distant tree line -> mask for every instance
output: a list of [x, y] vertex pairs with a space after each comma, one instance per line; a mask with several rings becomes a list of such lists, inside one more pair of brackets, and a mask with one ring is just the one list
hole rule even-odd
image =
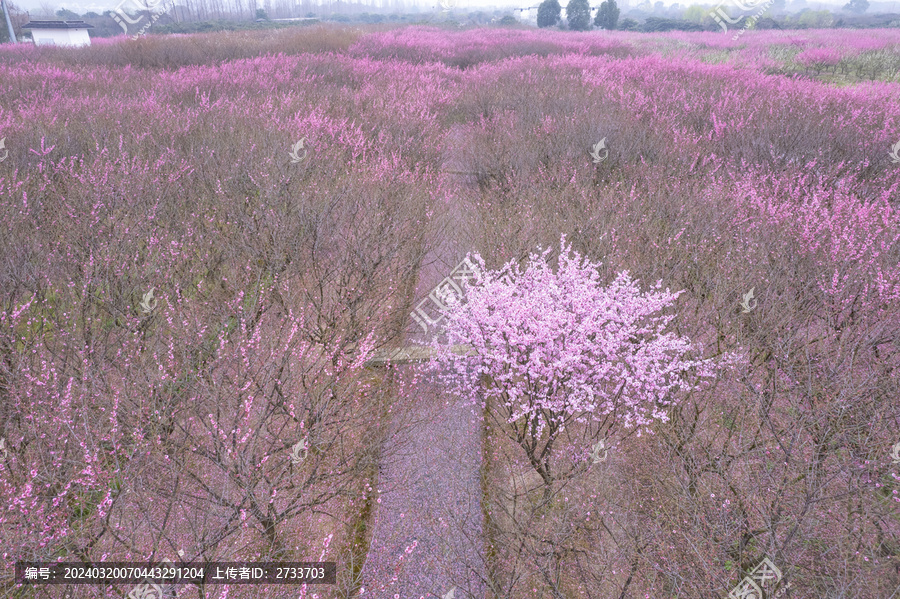
[[[405, 21], [413, 19], [413, 15], [406, 14], [415, 6], [406, 0], [383, 0], [377, 4], [370, 2], [349, 2], [342, 0], [329, 0], [322, 2], [311, 0], [163, 0], [156, 5], [165, 9], [165, 14], [159, 21], [158, 26], [176, 23], [201, 22], [249, 21], [304, 17], [311, 18], [318, 17], [336, 20], [339, 15], [349, 16], [364, 13], [368, 16], [366, 22], [395, 21]], [[99, 14], [90, 10], [82, 15], [64, 7], [54, 12], [46, 4], [32, 14], [7, 1], [16, 36], [21, 36], [21, 26], [33, 18], [72, 20], [84, 20], [96, 28], [90, 32], [92, 36], [100, 37], [121, 33], [121, 29], [110, 17], [118, 7], [133, 16], [142, 6], [155, 5], [146, 0], [114, 0], [115, 8]], [[7, 41], [5, 27], [1, 27], [0, 42]]]
[[[566, 15], [569, 30], [584, 31], [591, 29], [591, 9], [588, 0], [570, 0], [566, 8]], [[620, 10], [615, 0], [604, 0], [601, 4], [593, 21], [594, 26], [607, 30], [616, 30], [620, 14]], [[561, 20], [561, 14], [562, 8], [558, 0], [545, 0], [538, 6], [537, 25], [542, 28], [557, 25]]]
[[[685, 8], [677, 4], [668, 9], [660, 2], [656, 2], [652, 16], [645, 16], [643, 24], [629, 17], [619, 22], [620, 10], [615, 0], [604, 0], [597, 9], [592, 26], [604, 30], [626, 30], [650, 32], [659, 32], [676, 30], [691, 31], [718, 30], [719, 26], [713, 20], [708, 6], [693, 5]], [[872, 27], [896, 27], [900, 24], [899, 15], [891, 14], [862, 17], [863, 13], [869, 8], [869, 0], [851, 0], [840, 9], [849, 15], [836, 15], [830, 11], [805, 8], [793, 15], [785, 15], [785, 0], [775, 0], [763, 17], [754, 24], [757, 29], [771, 29], [776, 28], [793, 29], [841, 27], [867, 28]], [[587, 0], [570, 0], [565, 8], [565, 22], [562, 18], [563, 8], [558, 0], [543, 0], [538, 7], [537, 24], [540, 28], [559, 26], [575, 31], [586, 31], [592, 29], [591, 13], [593, 9]], [[646, 14], [638, 10], [632, 12], [632, 16]], [[661, 15], [677, 16], [682, 18], [668, 18]], [[773, 15], [780, 15], [780, 19], [776, 21]]]

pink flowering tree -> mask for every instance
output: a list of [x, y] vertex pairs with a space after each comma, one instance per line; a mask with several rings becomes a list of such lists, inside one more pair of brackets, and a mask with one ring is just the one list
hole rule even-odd
[[[654, 422], [667, 420], [667, 412], [684, 394], [735, 360], [731, 355], [703, 359], [689, 357], [702, 348], [665, 329], [675, 316], [660, 313], [671, 306], [681, 292], [659, 291], [641, 292], [627, 272], [621, 272], [609, 286], [601, 285], [598, 267], [567, 247], [563, 235], [557, 271], [546, 262], [549, 249], [540, 254], [532, 254], [524, 271], [512, 261], [497, 271], [486, 270], [481, 255], [472, 256], [480, 270], [468, 285], [465, 301], [447, 297], [448, 308], [444, 338], [435, 338], [436, 359], [431, 363], [442, 375], [450, 390], [480, 404], [524, 451], [531, 466], [543, 479], [546, 498], [557, 475], [550, 461], [561, 433], [578, 423], [591, 441], [620, 423], [624, 428], [648, 431]], [[458, 346], [471, 346], [469, 351], [460, 351]]]

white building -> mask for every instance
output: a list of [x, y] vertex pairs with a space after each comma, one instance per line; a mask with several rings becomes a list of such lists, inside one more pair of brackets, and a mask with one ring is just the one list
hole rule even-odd
[[88, 31], [94, 25], [87, 24], [83, 21], [43, 21], [35, 20], [23, 25], [21, 29], [30, 29], [32, 36], [35, 45], [78, 46], [90, 45], [91, 43]]

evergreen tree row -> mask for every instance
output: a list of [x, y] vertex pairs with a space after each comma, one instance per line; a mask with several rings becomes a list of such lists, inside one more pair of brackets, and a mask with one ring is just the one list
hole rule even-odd
[[[570, 0], [566, 8], [566, 16], [569, 28], [576, 31], [585, 31], [591, 29], [591, 8], [588, 0]], [[615, 0], [604, 0], [601, 4], [594, 19], [594, 26], [607, 30], [615, 30], [618, 23], [620, 12]], [[545, 0], [538, 6], [537, 25], [542, 28], [556, 25], [560, 22], [562, 8], [558, 0]]]

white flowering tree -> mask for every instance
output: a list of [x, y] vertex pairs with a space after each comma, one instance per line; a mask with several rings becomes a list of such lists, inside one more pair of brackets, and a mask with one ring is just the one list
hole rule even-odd
[[[660, 291], [660, 280], [651, 291], [641, 292], [625, 270], [609, 286], [600, 285], [598, 267], [567, 247], [563, 235], [556, 273], [547, 262], [548, 249], [541, 254], [532, 254], [524, 270], [512, 261], [497, 271], [488, 271], [480, 254], [471, 257], [479, 267], [462, 302], [450, 298], [444, 337], [435, 339], [436, 358], [431, 366], [440, 370], [449, 389], [484, 407], [489, 403], [491, 415], [524, 450], [529, 462], [544, 481], [547, 495], [555, 478], [550, 459], [559, 436], [572, 423], [596, 424], [602, 421], [637, 429], [638, 436], [656, 421], [667, 421], [667, 412], [685, 393], [737, 359], [732, 355], [701, 359], [688, 357], [703, 348], [665, 329], [675, 316], [662, 314], [682, 292]], [[467, 354], [451, 351], [453, 345], [472, 346]]]

